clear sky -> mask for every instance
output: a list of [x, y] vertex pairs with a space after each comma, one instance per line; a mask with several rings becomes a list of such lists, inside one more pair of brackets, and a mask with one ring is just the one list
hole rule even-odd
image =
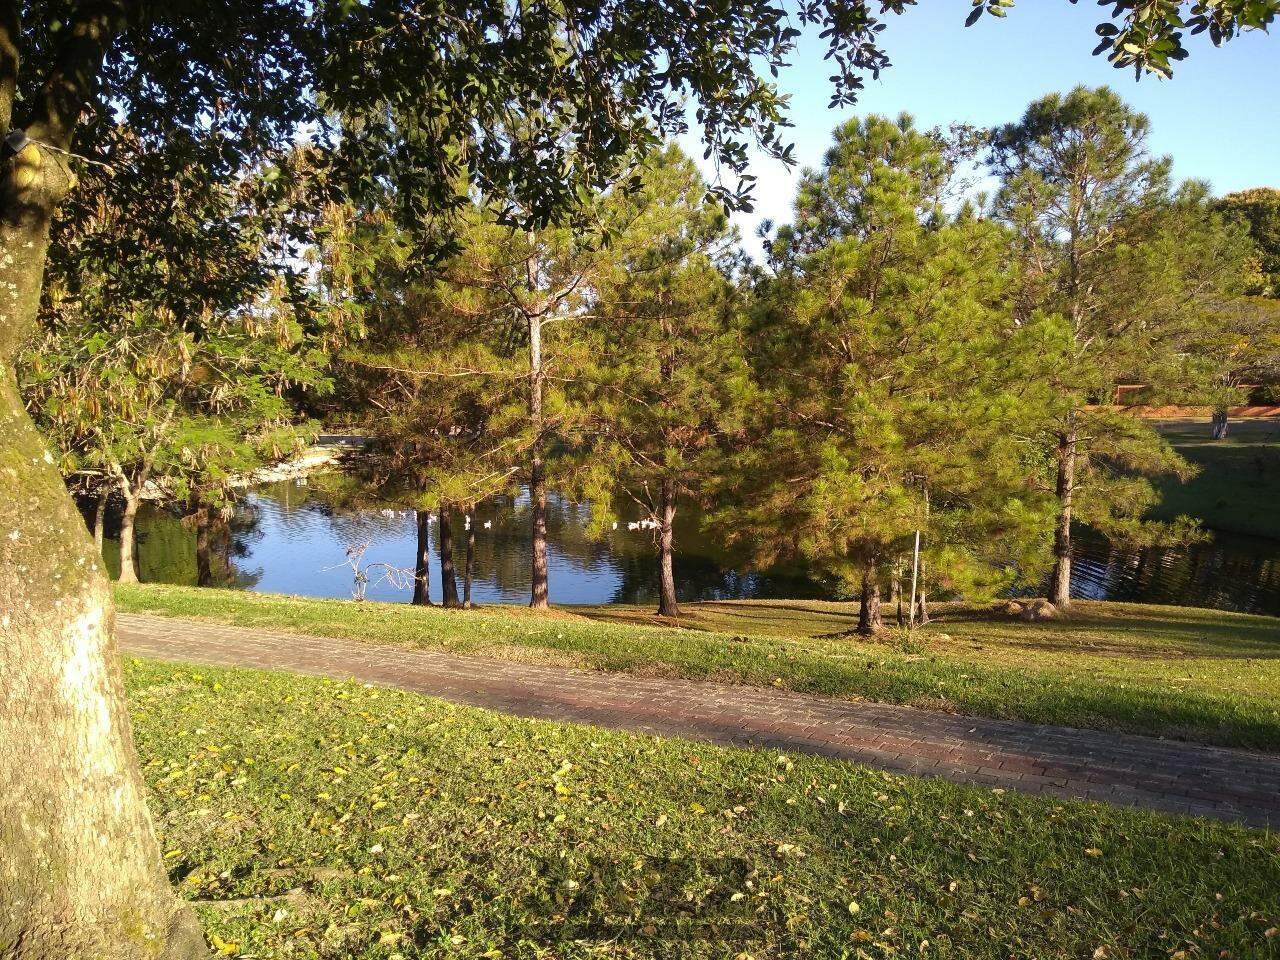
[[[1175, 176], [1207, 180], [1218, 194], [1260, 185], [1280, 186], [1280, 32], [1246, 34], [1219, 49], [1194, 37], [1190, 58], [1176, 67], [1172, 81], [1149, 76], [1136, 83], [1132, 72], [1113, 69], [1104, 58], [1090, 56], [1097, 39], [1092, 29], [1109, 11], [1088, 0], [1073, 5], [1063, 0], [1024, 0], [1003, 20], [985, 17], [971, 29], [962, 28], [970, 0], [926, 0], [900, 17], [889, 16], [882, 42], [894, 64], [877, 81], [869, 79], [857, 109], [828, 110], [830, 64], [821, 60], [826, 48], [814, 33], [804, 37], [789, 69], [779, 78], [783, 90], [792, 95], [790, 139], [801, 167], [819, 165], [834, 126], [854, 113], [912, 114], [923, 128], [959, 121], [988, 126], [1017, 119], [1031, 99], [1080, 84], [1112, 86], [1129, 102], [1152, 118], [1151, 150], [1173, 156]], [[737, 217], [749, 250], [759, 250], [753, 234], [760, 217], [789, 220], [796, 174], [777, 162], [758, 155], [751, 171], [758, 176], [756, 213]], [[700, 159], [702, 146], [691, 136], [685, 148]]]

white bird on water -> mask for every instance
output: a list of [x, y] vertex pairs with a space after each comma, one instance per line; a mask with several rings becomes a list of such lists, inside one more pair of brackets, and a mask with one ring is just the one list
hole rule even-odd
[[485, 521], [483, 525], [484, 529], [492, 529], [492, 521]]

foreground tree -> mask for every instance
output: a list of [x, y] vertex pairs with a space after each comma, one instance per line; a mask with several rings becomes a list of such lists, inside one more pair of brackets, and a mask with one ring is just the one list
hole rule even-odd
[[[10, 2], [0, 5], [0, 135], [7, 152], [0, 178], [0, 473], [6, 490], [0, 504], [0, 686], [10, 702], [0, 714], [0, 849], [0, 954], [29, 958], [197, 956], [205, 949], [188, 912], [178, 909], [159, 865], [123, 707], [109, 592], [91, 541], [75, 512], [52, 456], [27, 417], [11, 371], [14, 356], [36, 321], [53, 213], [73, 183], [69, 151], [96, 153], [101, 132], [118, 118], [147, 140], [215, 127], [226, 136], [230, 154], [209, 175], [223, 177], [289, 142], [307, 122], [324, 135], [321, 98], [338, 108], [398, 101], [420, 102], [422, 123], [400, 141], [397, 158], [408, 157], [443, 206], [457, 199], [454, 171], [517, 196], [543, 220], [629, 162], [636, 146], [683, 126], [683, 96], [691, 92], [711, 151], [740, 171], [748, 154], [736, 131], [748, 129], [781, 155], [781, 94], [756, 76], [756, 67], [782, 64], [796, 38], [781, 4], [759, 0], [725, 6], [695, 5], [676, 14], [641, 1], [598, 6], [532, 5], [512, 16], [505, 5], [479, 4], [446, 9], [386, 0], [360, 5], [279, 0], [228, 3]], [[876, 42], [881, 24], [865, 0], [800, 4], [801, 19], [828, 27], [845, 99], [855, 96], [860, 70], [878, 70], [887, 63]], [[520, 94], [550, 98], [570, 122], [552, 126], [533, 152], [508, 153], [485, 134]], [[1174, 30], [1178, 9], [1118, 4], [1139, 63], [1152, 65], [1180, 44], [1159, 37]], [[1228, 0], [1194, 12], [1218, 33], [1270, 23], [1280, 1]], [[360, 156], [361, 130], [351, 130], [352, 167], [377, 179], [386, 160]], [[569, 168], [560, 139], [566, 127], [579, 136], [581, 162]]]
[[1140, 544], [1188, 536], [1190, 521], [1161, 526], [1142, 519], [1156, 497], [1146, 477], [1162, 474], [1186, 476], [1190, 468], [1149, 425], [1113, 406], [1120, 385], [1138, 383], [1152, 400], [1220, 403], [1221, 374], [1227, 361], [1212, 348], [1224, 317], [1223, 303], [1238, 292], [1247, 276], [1251, 247], [1246, 236], [1210, 209], [1204, 190], [1194, 184], [1175, 192], [1169, 178], [1169, 159], [1152, 157], [1147, 150], [1148, 121], [1109, 89], [1079, 89], [1033, 102], [1021, 120], [996, 131], [992, 158], [1003, 182], [995, 204], [996, 215], [1014, 231], [1021, 278], [1019, 314], [1055, 313], [1064, 318], [1072, 346], [1052, 381], [1061, 407], [1051, 431], [1058, 505], [1049, 600], [1060, 608], [1070, 603], [1073, 521], [1084, 520], [1107, 535]]

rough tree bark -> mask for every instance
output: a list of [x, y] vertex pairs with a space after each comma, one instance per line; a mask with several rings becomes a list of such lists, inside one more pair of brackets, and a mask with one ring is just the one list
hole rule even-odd
[[414, 589], [412, 599], [412, 605], [431, 606], [430, 593], [429, 564], [430, 552], [429, 533], [431, 513], [427, 510], [416, 510], [416, 525], [417, 537], [415, 559]]
[[1066, 428], [1059, 438], [1056, 492], [1059, 508], [1054, 541], [1054, 553], [1055, 561], [1049, 588], [1049, 601], [1059, 608], [1064, 609], [1070, 605], [1070, 591], [1072, 556], [1071, 524], [1072, 520], [1077, 444], [1077, 433], [1074, 416], [1070, 416]]
[[182, 958], [208, 955], [193, 914], [178, 903], [162, 868], [128, 724], [115, 641], [111, 593], [100, 558], [47, 449], [20, 402], [11, 364], [15, 348], [34, 320], [39, 301], [50, 215], [66, 187], [66, 174], [51, 154], [32, 144], [7, 163], [0, 182], [0, 482], [6, 493], [0, 497], [0, 745], [0, 956], [22, 960], [65, 958]]
[[916, 606], [915, 625], [920, 626], [927, 625], [930, 621], [930, 617], [928, 607], [927, 592], [922, 579], [919, 585], [916, 601]]
[[439, 508], [438, 517], [439, 526], [438, 547], [441, 569], [442, 591], [442, 606], [455, 609], [460, 607], [453, 554], [453, 546], [452, 525], [448, 509], [443, 505]]
[[472, 606], [472, 588], [476, 539], [475, 526], [476, 521], [474, 507], [466, 511], [466, 523], [467, 533], [466, 552], [464, 564], [463, 591], [462, 607], [469, 610]]
[[676, 496], [674, 484], [670, 479], [664, 479], [661, 487], [659, 551], [660, 595], [657, 615], [665, 617], [679, 617], [680, 611], [676, 594], [673, 565], [674, 544], [673, 523], [676, 511]]
[[905, 625], [901, 576], [901, 565], [900, 561], [895, 561], [891, 578], [890, 599], [890, 605], [895, 608], [896, 623], [900, 627]]
[[119, 538], [119, 556], [120, 564], [119, 583], [139, 583], [137, 568], [136, 531], [136, 518], [141, 499], [138, 494], [128, 493], [124, 497], [124, 506], [122, 511]]
[[[163, 869], [128, 724], [114, 633], [114, 611], [104, 567], [46, 446], [29, 419], [17, 391], [11, 360], [37, 317], [53, 211], [72, 183], [63, 155], [33, 143], [0, 164], [0, 490], [0, 709], [0, 956], [10, 960], [187, 960], [209, 954], [193, 912], [177, 900]], [[22, 102], [22, 126], [30, 138], [69, 151], [73, 132], [108, 45], [124, 29], [127, 5], [107, 0], [75, 7], [76, 19], [61, 25], [56, 58], [36, 66], [46, 71]], [[10, 134], [19, 79], [23, 4], [0, 3], [0, 139]]]
[[880, 589], [874, 563], [867, 563], [863, 569], [859, 610], [858, 634], [864, 636], [872, 636], [884, 629], [880, 598]]

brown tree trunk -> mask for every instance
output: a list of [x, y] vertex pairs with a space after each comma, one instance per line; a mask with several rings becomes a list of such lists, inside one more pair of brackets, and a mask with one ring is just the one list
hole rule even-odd
[[452, 528], [449, 510], [443, 505], [439, 508], [438, 519], [439, 524], [438, 549], [440, 559], [442, 586], [442, 605], [447, 608], [458, 609], [461, 605], [459, 600], [453, 555], [453, 545]]
[[674, 542], [673, 523], [676, 511], [676, 497], [674, 485], [669, 479], [662, 482], [660, 511], [661, 521], [659, 540], [660, 597], [657, 615], [665, 617], [679, 617], [680, 613], [676, 593], [673, 565]]
[[863, 569], [859, 614], [858, 633], [863, 636], [872, 636], [883, 630], [883, 623], [880, 598], [880, 590], [874, 563], [867, 563]]
[[101, 560], [44, 444], [26, 415], [7, 364], [0, 372], [0, 473], [7, 491], [0, 498], [0, 762], [0, 956], [22, 960], [65, 958], [190, 958], [208, 954], [193, 914], [176, 900], [162, 868], [128, 724], [115, 641], [111, 592]]
[[1049, 601], [1063, 610], [1070, 605], [1070, 591], [1072, 556], [1071, 528], [1077, 445], [1077, 434], [1074, 415], [1069, 415], [1067, 429], [1059, 436], [1058, 463], [1056, 493], [1059, 504], [1059, 512], [1055, 531], [1054, 548], [1055, 561], [1049, 589]]
[[108, 500], [107, 492], [102, 492], [96, 497], [95, 511], [92, 531], [95, 547], [101, 557], [105, 536], [105, 517]]
[[469, 509], [466, 514], [467, 539], [463, 581], [463, 600], [462, 605], [464, 609], [470, 609], [472, 605], [472, 587], [476, 538], [475, 527], [476, 520], [474, 509]]
[[905, 626], [903, 602], [903, 594], [901, 580], [901, 566], [900, 562], [895, 562], [891, 582], [890, 605], [895, 608], [897, 626]]
[[138, 583], [136, 540], [136, 517], [141, 499], [139, 494], [130, 492], [126, 494], [120, 527], [119, 546], [120, 573], [118, 579], [122, 584]]
[[[0, 165], [0, 483], [5, 491], [0, 497], [0, 957], [22, 960], [106, 960], [183, 960], [210, 955], [192, 911], [176, 899], [163, 869], [128, 724], [116, 646], [110, 583], [52, 457], [20, 401], [12, 368], [13, 355], [34, 324], [39, 304], [52, 213], [71, 183], [66, 161], [33, 143]], [[48, 82], [22, 105], [34, 113], [27, 134], [65, 150], [106, 46], [123, 26], [124, 8], [109, 4], [86, 9], [64, 29]], [[9, 4], [0, 20], [0, 138], [9, 134], [22, 44], [18, 5]]]
[[[543, 394], [544, 376], [542, 364], [542, 321], [540, 316], [531, 316], [529, 320], [530, 362], [530, 416], [534, 437], [531, 453], [530, 473], [531, 533], [532, 547], [530, 608], [543, 609], [549, 607], [549, 581], [546, 536], [546, 493], [545, 484]], [[533, 284], [531, 264], [529, 284]]]
[[197, 507], [195, 516], [196, 528], [196, 542], [195, 546], [197, 579], [197, 586], [204, 587], [212, 586], [213, 580], [211, 557], [211, 523], [210, 508], [202, 505]]
[[927, 625], [930, 621], [930, 617], [928, 607], [927, 593], [922, 581], [918, 589], [916, 604], [916, 612], [915, 621], [916, 625], [921, 626]]
[[431, 606], [430, 594], [429, 561], [430, 556], [429, 533], [431, 513], [426, 510], [416, 510], [416, 525], [417, 537], [415, 558], [414, 592], [413, 590], [412, 605]]

